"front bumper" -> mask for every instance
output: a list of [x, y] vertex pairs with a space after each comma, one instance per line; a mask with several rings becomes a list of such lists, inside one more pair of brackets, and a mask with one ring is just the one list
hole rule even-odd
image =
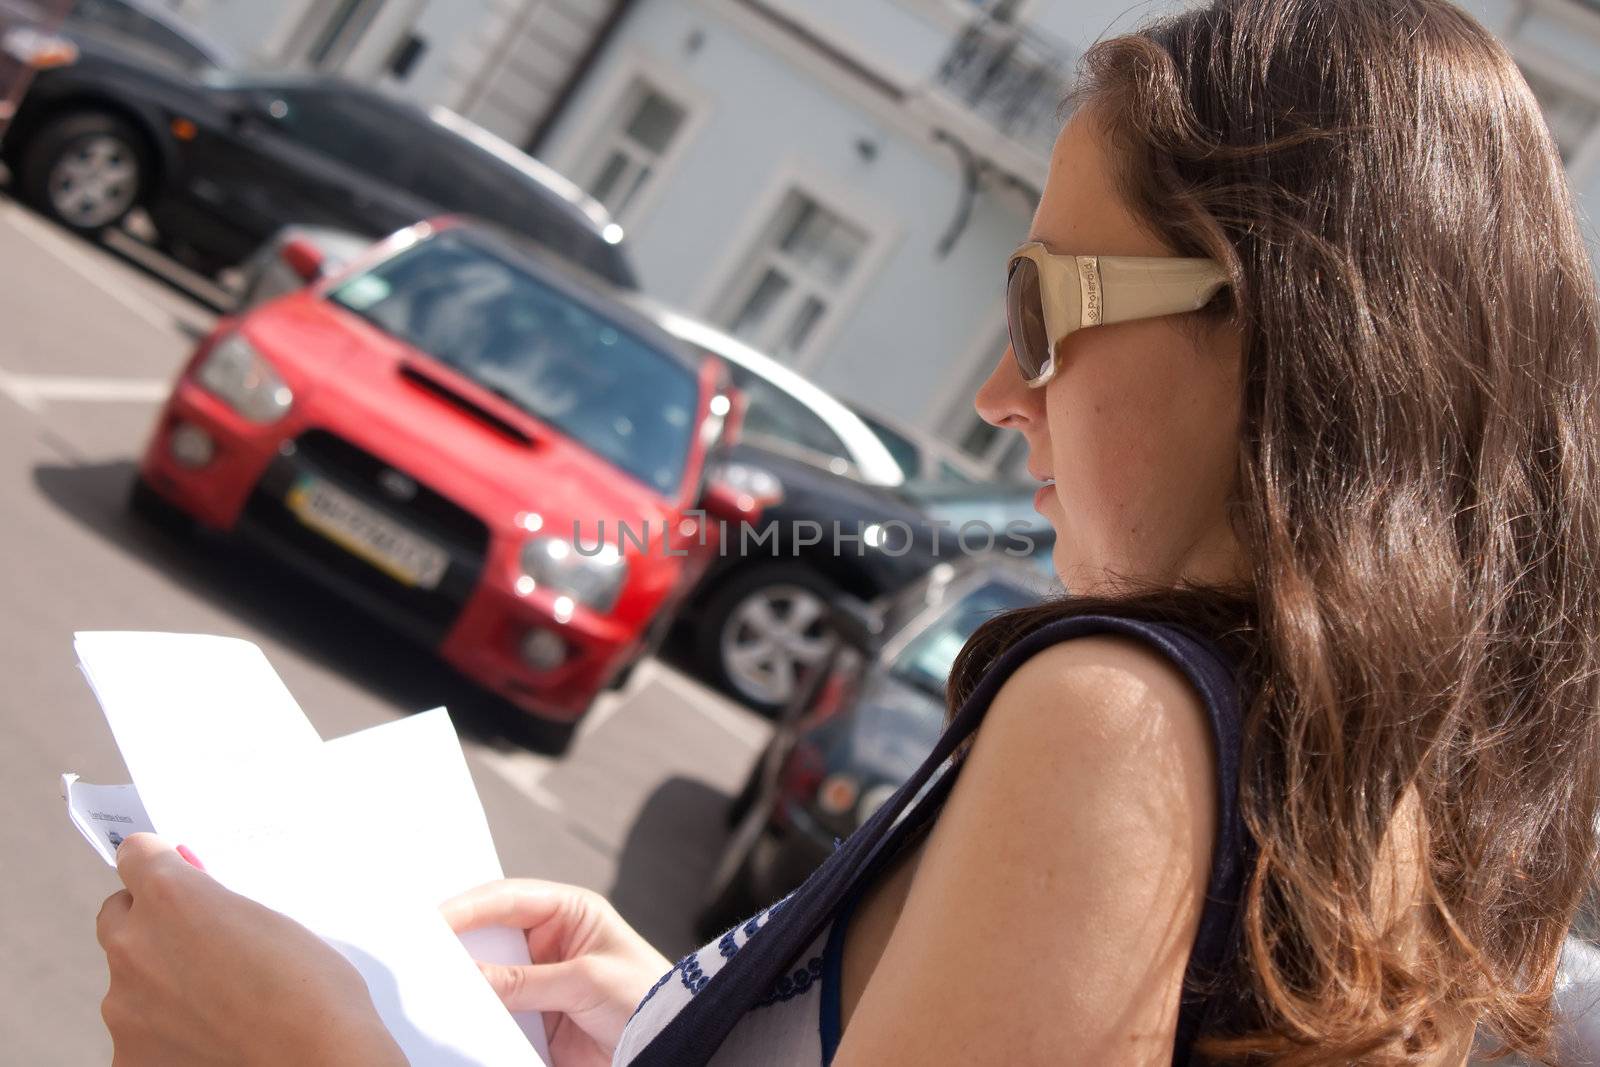
[[[515, 589], [519, 543], [509, 537], [496, 537], [484, 521], [417, 479], [415, 496], [398, 502], [381, 488], [378, 478], [403, 468], [328, 430], [308, 427], [294, 417], [266, 428], [250, 424], [206, 391], [184, 378], [163, 410], [140, 467], [140, 476], [152, 490], [208, 528], [234, 536], [336, 591], [400, 632], [429, 647], [464, 675], [526, 712], [557, 721], [576, 721], [640, 642], [639, 628], [581, 610], [565, 622], [557, 622], [551, 593], [541, 590], [522, 596]], [[450, 562], [431, 590], [404, 584], [302, 523], [286, 502], [291, 488], [305, 475], [322, 479], [446, 550]], [[198, 469], [179, 464], [170, 449], [173, 430], [184, 423], [202, 428], [216, 443], [214, 458]], [[536, 670], [522, 656], [523, 639], [535, 628], [554, 631], [566, 648], [566, 658], [554, 669]]]

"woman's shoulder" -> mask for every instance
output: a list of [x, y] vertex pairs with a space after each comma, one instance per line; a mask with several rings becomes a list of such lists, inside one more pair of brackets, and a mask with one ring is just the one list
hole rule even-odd
[[[846, 1041], [864, 1063], [893, 1045], [896, 1014], [914, 1005], [930, 1051], [967, 1033], [1012, 1033], [1020, 1044], [1004, 1050], [1008, 1062], [1045, 1062], [1049, 1049], [1140, 1050], [1157, 1058], [1164, 1041], [1169, 1050], [1182, 980], [1206, 894], [1217, 821], [1216, 773], [1205, 701], [1180, 665], [1148, 642], [1126, 634], [1098, 633], [1045, 645], [1013, 665], [993, 699], [921, 855], [880, 972], [889, 974], [877, 996], [864, 996]], [[1146, 989], [1137, 1018], [1098, 1000], [1098, 991]], [[962, 996], [939, 987], [940, 961], [962, 960]]]
[[[1215, 808], [1216, 746], [1208, 701], [1181, 663], [1143, 638], [1121, 633], [1096, 633], [1044, 646], [1026, 657], [1007, 674], [993, 697], [962, 774], [977, 786], [994, 776], [1020, 782], [1042, 799], [1056, 797], [1062, 802], [1082, 802], [1081, 792], [1100, 790], [1113, 773], [1125, 785], [1185, 782], [1202, 790], [1202, 809]], [[1062, 774], [1070, 765], [1078, 774]]]

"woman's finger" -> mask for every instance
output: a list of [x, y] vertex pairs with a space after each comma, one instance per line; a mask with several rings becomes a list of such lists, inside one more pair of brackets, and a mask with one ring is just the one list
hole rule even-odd
[[508, 1010], [515, 1012], [534, 1011], [570, 1014], [582, 1011], [593, 1006], [598, 996], [590, 960], [579, 958], [557, 963], [522, 966], [479, 963], [480, 969]]
[[103, 903], [96, 918], [96, 939], [102, 948], [106, 948], [109, 934], [125, 917], [132, 906], [132, 894], [124, 888], [109, 896]]
[[126, 888], [137, 897], [152, 878], [162, 877], [187, 878], [200, 874], [177, 851], [173, 844], [154, 834], [141, 832], [130, 835], [119, 846], [116, 855], [118, 873]]
[[490, 883], [468, 891], [444, 903], [440, 911], [457, 934], [484, 927], [503, 926], [526, 930], [543, 925], [569, 905], [580, 890], [562, 884], [530, 879], [509, 879]]

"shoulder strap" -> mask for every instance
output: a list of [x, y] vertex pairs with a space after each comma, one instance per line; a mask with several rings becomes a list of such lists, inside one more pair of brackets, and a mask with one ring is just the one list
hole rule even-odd
[[[1121, 633], [1148, 641], [1176, 662], [1203, 696], [1216, 733], [1219, 776], [1219, 834], [1202, 935], [1217, 899], [1219, 866], [1239, 865], [1240, 840], [1233, 783], [1237, 781], [1240, 714], [1234, 674], [1213, 643], [1182, 627], [1108, 615], [1087, 615], [1058, 620], [1042, 626], [1008, 648], [986, 672], [919, 769], [793, 893], [776, 907], [768, 920], [695, 997], [630, 1062], [630, 1067], [694, 1067], [710, 1060], [727, 1035], [820, 932], [887, 840], [897, 819], [952, 754], [978, 728], [996, 692], [1023, 662], [1049, 645], [1075, 637], [1098, 633]], [[1215, 967], [1224, 959], [1228, 941], [1225, 936], [1201, 963]], [[1232, 899], [1221, 901], [1222, 919], [1231, 925]]]

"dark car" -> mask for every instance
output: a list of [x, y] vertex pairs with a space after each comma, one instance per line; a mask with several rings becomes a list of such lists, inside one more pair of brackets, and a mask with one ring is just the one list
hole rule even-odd
[[1000, 612], [1037, 602], [1049, 586], [1036, 569], [997, 557], [936, 566], [925, 578], [881, 606], [881, 635], [868, 650], [846, 649], [813, 687], [804, 691], [786, 713], [728, 814], [732, 832], [711, 882], [698, 925], [708, 937], [798, 886], [833, 849], [836, 841], [847, 837], [913, 773], [935, 744], [944, 724], [946, 680], [957, 653], [980, 624]]
[[288, 223], [334, 227], [377, 239], [427, 217], [448, 213], [472, 215], [527, 235], [618, 287], [635, 288], [635, 277], [619, 244], [622, 232], [599, 205], [548, 168], [446, 109], [429, 109], [332, 77], [257, 76], [218, 71], [195, 74], [90, 34], [71, 34], [77, 58], [38, 71], [0, 147], [21, 198], [68, 227], [91, 235], [116, 224], [137, 205], [145, 207], [166, 249], [195, 269], [212, 271], [241, 262]]
[[[771, 474], [777, 484], [761, 520], [775, 531], [771, 542], [727, 547], [690, 595], [680, 618], [693, 629], [696, 662], [704, 677], [759, 711], [772, 714], [789, 701], [803, 672], [821, 657], [830, 638], [829, 607], [846, 596], [867, 602], [907, 587], [939, 564], [992, 554], [1028, 561], [1046, 583], [1054, 579], [1050, 554], [1056, 535], [1031, 508], [1033, 486], [878, 487], [865, 485], [746, 440], [731, 447], [730, 460]], [[808, 545], [805, 533], [820, 531], [820, 540]], [[833, 543], [835, 523], [843, 536]]]
[[925, 514], [893, 491], [864, 484], [789, 455], [742, 440], [729, 449], [729, 461], [771, 480], [761, 526], [731, 536], [687, 601], [679, 621], [690, 630], [695, 664], [701, 677], [759, 711], [773, 714], [789, 700], [802, 671], [821, 657], [829, 640], [828, 609], [844, 595], [867, 601], [910, 584], [942, 558], [955, 558], [960, 548], [928, 522]]
[[[787, 703], [802, 672], [822, 655], [829, 637], [827, 618], [830, 606], [846, 595], [866, 602], [907, 586], [938, 563], [991, 549], [1007, 554], [1047, 559], [1054, 534], [1030, 506], [1034, 486], [910, 484], [890, 449], [857, 412], [786, 367], [722, 331], [635, 296], [633, 304], [669, 332], [726, 362], [733, 382], [747, 400], [741, 439], [731, 450], [731, 461], [765, 486], [762, 528], [745, 541], [728, 543], [688, 599], [679, 618], [695, 668], [702, 677], [753, 708], [771, 715]], [[963, 522], [985, 522], [995, 536], [988, 544], [982, 530], [961, 531]], [[769, 525], [773, 533], [768, 541], [757, 538]]]

